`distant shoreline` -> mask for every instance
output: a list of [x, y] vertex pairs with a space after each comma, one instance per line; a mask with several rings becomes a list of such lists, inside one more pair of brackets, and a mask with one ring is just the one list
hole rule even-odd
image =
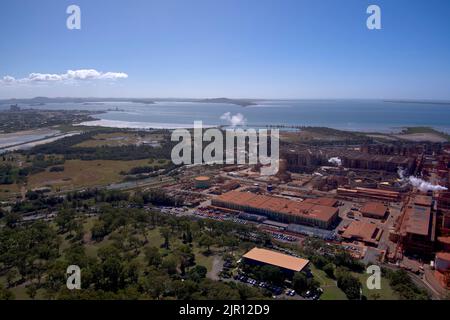
[[425, 104], [442, 105], [446, 105], [450, 106], [450, 101], [435, 101], [417, 100], [383, 100], [383, 102], [390, 103], [402, 103], [409, 104], [407, 103], [414, 104]]

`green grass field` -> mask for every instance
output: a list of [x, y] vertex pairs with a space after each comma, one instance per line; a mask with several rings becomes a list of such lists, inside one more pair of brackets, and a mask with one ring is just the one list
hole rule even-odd
[[[362, 285], [363, 294], [368, 300], [372, 300], [376, 299], [381, 300], [398, 300], [399, 298], [397, 294], [391, 288], [387, 279], [382, 277], [381, 282], [381, 289], [377, 290], [369, 290], [367, 287], [367, 278], [371, 275], [364, 273], [354, 273], [353, 271], [352, 275], [359, 279]], [[318, 269], [312, 265], [311, 270], [316, 280], [318, 280], [320, 284], [324, 291], [323, 295], [321, 297], [322, 300], [347, 300], [346, 296], [342, 290], [338, 288], [335, 280], [328, 277], [323, 271]]]
[[64, 163], [64, 171], [60, 172], [51, 172], [47, 171], [30, 176], [28, 180], [28, 188], [33, 188], [49, 186], [53, 189], [71, 189], [85, 187], [89, 187], [105, 185], [115, 182], [123, 181], [123, 176], [119, 173], [122, 171], [129, 171], [132, 167], [149, 166], [149, 160], [120, 161], [104, 160], [84, 161], [80, 160], [69, 160]]
[[381, 289], [375, 289], [371, 290], [367, 288], [367, 279], [370, 275], [365, 273], [361, 274], [357, 273], [353, 273], [354, 276], [358, 278], [361, 282], [363, 287], [363, 295], [367, 297], [368, 300], [373, 300], [376, 298], [375, 295], [378, 295], [377, 300], [398, 300], [399, 298], [397, 294], [393, 291], [389, 284], [389, 280], [383, 277], [381, 279]]

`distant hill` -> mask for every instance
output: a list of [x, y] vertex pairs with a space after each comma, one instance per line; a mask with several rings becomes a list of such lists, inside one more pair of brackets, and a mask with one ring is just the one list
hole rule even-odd
[[248, 106], [254, 105], [256, 104], [254, 101], [246, 99], [239, 99], [219, 98], [212, 98], [210, 99], [206, 99], [198, 100], [198, 102], [205, 103], [225, 103], [237, 105], [245, 107]]
[[36, 98], [24, 99], [8, 99], [0, 100], [0, 104], [7, 105], [43, 105], [49, 103], [88, 103], [111, 102], [128, 102], [148, 104], [153, 104], [157, 101], [178, 101], [182, 102], [186, 101], [190, 102], [209, 103], [224, 103], [238, 105], [244, 107], [257, 104], [255, 102], [249, 99], [236, 99], [222, 98], [200, 99], [169, 99], [131, 98], [98, 98], [88, 97], [84, 98], [64, 97], [56, 97], [52, 98], [46, 97], [34, 97]]
[[36, 97], [29, 99], [10, 99], [0, 100], [0, 104], [16, 104], [37, 105], [41, 105], [49, 103], [86, 103], [109, 102], [133, 102], [138, 103], [153, 104], [154, 101], [150, 99], [144, 99], [122, 98], [89, 98], [91, 97], [84, 98], [62, 97], [48, 98], [50, 97]]
[[444, 105], [450, 105], [450, 101], [446, 101], [430, 100], [384, 100], [384, 102], [389, 103], [400, 103], [419, 104], [425, 104]]

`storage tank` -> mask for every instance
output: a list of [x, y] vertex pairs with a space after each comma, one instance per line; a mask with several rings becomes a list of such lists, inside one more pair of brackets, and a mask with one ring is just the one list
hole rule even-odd
[[210, 187], [211, 185], [211, 178], [207, 176], [199, 176], [194, 179], [195, 184], [195, 188], [200, 189], [206, 189]]

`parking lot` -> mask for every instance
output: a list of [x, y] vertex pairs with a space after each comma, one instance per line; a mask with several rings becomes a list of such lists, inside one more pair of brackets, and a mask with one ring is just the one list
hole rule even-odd
[[233, 277], [234, 280], [245, 284], [263, 289], [269, 290], [273, 294], [273, 298], [284, 299], [309, 300], [318, 300], [323, 292], [321, 288], [314, 292], [309, 290], [302, 295], [297, 294], [294, 289], [288, 288], [284, 288], [279, 286], [275, 286], [263, 281], [259, 281], [246, 276], [246, 275], [241, 273]]

